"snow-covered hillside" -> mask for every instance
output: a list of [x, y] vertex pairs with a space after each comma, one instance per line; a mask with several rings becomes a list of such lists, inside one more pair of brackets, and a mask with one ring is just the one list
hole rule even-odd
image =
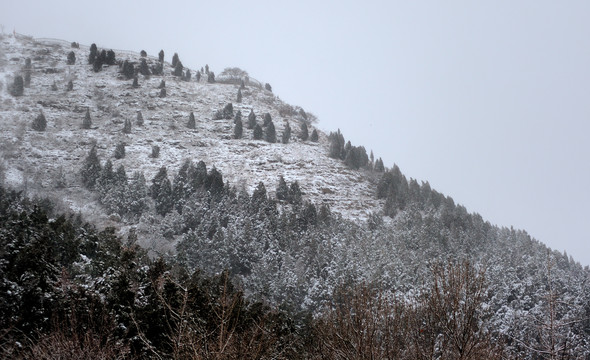
[[[53, 193], [73, 210], [95, 218], [105, 218], [96, 202], [87, 202], [93, 195], [81, 187], [78, 173], [84, 159], [95, 142], [101, 159], [111, 159], [115, 167], [123, 163], [128, 173], [141, 170], [149, 182], [161, 166], [166, 166], [174, 173], [184, 160], [203, 161], [210, 167], [215, 166], [231, 185], [250, 191], [261, 181], [273, 193], [281, 174], [288, 182], [299, 181], [305, 198], [317, 204], [328, 203], [332, 210], [352, 219], [363, 219], [381, 206], [374, 196], [374, 177], [365, 171], [351, 170], [339, 161], [328, 157], [327, 134], [318, 129], [319, 142], [301, 141], [298, 136], [301, 118], [297, 114], [281, 116], [278, 110], [285, 105], [277, 96], [252, 82], [242, 90], [243, 99], [241, 103], [236, 102], [239, 85], [206, 82], [206, 73], [197, 83], [195, 75], [188, 82], [171, 75], [174, 68], [166, 61], [163, 76], [139, 76], [139, 87], [134, 88], [131, 81], [121, 75], [119, 66], [104, 65], [102, 71], [96, 73], [88, 63], [89, 46], [71, 47], [69, 42], [49, 39], [36, 39], [18, 35], [4, 36], [0, 41], [0, 168], [5, 181], [16, 188], [25, 188], [33, 193]], [[273, 143], [253, 139], [252, 131], [245, 126], [243, 139], [233, 139], [233, 120], [213, 120], [214, 113], [231, 102], [235, 111], [240, 110], [245, 120], [252, 109], [260, 125], [266, 112], [271, 114], [279, 139], [288, 121], [293, 131], [289, 144]], [[26, 58], [30, 58], [32, 67], [30, 86], [24, 88], [24, 96], [14, 97], [8, 92], [16, 74], [22, 74]], [[33, 131], [31, 123], [41, 110], [47, 119], [47, 129], [43, 132]], [[138, 65], [141, 58], [139, 53], [115, 51], [117, 61], [128, 61]], [[118, 160], [112, 158], [116, 145], [122, 142], [127, 145], [125, 158]], [[85, 131], [81, 126], [87, 108], [90, 112], [93, 128]], [[190, 112], [194, 112], [197, 127], [191, 130], [186, 126]], [[125, 119], [132, 120], [131, 134], [124, 134], [122, 130]], [[56, 180], [65, 173], [66, 188], [56, 189]], [[159, 158], [150, 158], [152, 145], [158, 145], [161, 149]], [[75, 65], [66, 65], [67, 55], [71, 50], [76, 54]], [[161, 80], [166, 82], [167, 97], [158, 97]], [[141, 111], [144, 119], [143, 127], [135, 124], [137, 111]], [[147, 56], [149, 67], [157, 62], [157, 57]], [[72, 92], [66, 89], [70, 79], [73, 84]], [[190, 69], [193, 74], [200, 69]]]

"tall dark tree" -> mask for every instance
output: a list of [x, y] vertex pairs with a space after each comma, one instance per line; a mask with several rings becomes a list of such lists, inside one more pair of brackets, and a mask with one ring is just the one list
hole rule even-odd
[[136, 124], [138, 126], [143, 126], [144, 122], [143, 116], [141, 111], [137, 111]]
[[157, 76], [158, 75], [162, 75], [163, 73], [163, 64], [160, 62], [158, 62], [152, 66], [151, 69], [152, 74]]
[[165, 80], [162, 79], [158, 87], [158, 89], [164, 89], [166, 86]]
[[235, 139], [239, 139], [242, 138], [243, 132], [243, 126], [242, 121], [241, 119], [237, 119], [235, 122], [234, 131], [234, 137]]
[[92, 125], [91, 117], [90, 114], [89, 109], [88, 107], [82, 124], [82, 128], [85, 129], [90, 129]]
[[256, 116], [253, 110], [252, 108], [248, 116], [247, 128], [249, 129], [253, 129], [255, 127], [256, 123]]
[[187, 127], [190, 129], [194, 129], [196, 128], [196, 124], [195, 117], [193, 112], [190, 112], [189, 117], [189, 119], [187, 123]]
[[160, 147], [157, 145], [153, 145], [150, 157], [154, 158], [158, 158], [159, 156], [160, 151]]
[[179, 61], [179, 57], [177, 53], [173, 53], [175, 54], [173, 55], [171, 65], [176, 68], [177, 65]]
[[289, 122], [287, 122], [284, 130], [282, 136], [282, 142], [283, 144], [287, 144], [289, 142], [291, 135], [291, 130]]
[[123, 133], [128, 134], [132, 133], [131, 132], [131, 121], [129, 119], [125, 119], [123, 131]]
[[197, 84], [199, 81], [200, 83], [201, 78], [201, 74], [198, 70], [195, 75], [196, 79]]
[[138, 78], [139, 77], [135, 76], [133, 78], [132, 86], [133, 88], [137, 88], [139, 87]]
[[90, 51], [88, 59], [88, 64], [93, 65], [95, 62], [96, 58], [98, 54], [98, 50], [96, 45], [94, 42], [90, 47]]
[[318, 133], [316, 129], [315, 128], [312, 132], [311, 137], [310, 135], [310, 140], [313, 142], [318, 142], [319, 138]]
[[162, 63], [164, 62], [164, 51], [162, 50], [161, 49], [158, 55], [159, 57], [159, 62]]
[[307, 141], [309, 136], [308, 127], [306, 123], [304, 122], [302, 122], [301, 127], [301, 131], [299, 136], [302, 141]]
[[190, 81], [191, 79], [192, 74], [191, 73], [190, 69], [187, 69], [183, 78], [186, 81]]
[[235, 115], [234, 118], [234, 124], [236, 124], [238, 120], [242, 121], [242, 114], [240, 110], [238, 110]]
[[81, 174], [82, 182], [85, 187], [93, 190], [95, 186], [101, 172], [101, 167], [99, 159], [97, 155], [96, 147], [93, 146], [85, 160], [80, 173]]
[[37, 131], [45, 131], [47, 124], [46, 118], [45, 117], [42, 111], [41, 111], [33, 121], [32, 126], [33, 129]]
[[173, 209], [174, 203], [172, 191], [172, 187], [169, 179], [166, 177], [162, 181], [158, 195], [155, 199], [155, 205], [156, 213], [160, 215], [164, 216]]
[[237, 95], [237, 103], [241, 103], [242, 101], [242, 94], [241, 89], [239, 89]]
[[24, 81], [22, 76], [21, 75], [17, 75], [14, 79], [12, 86], [11, 93], [14, 96], [22, 96], [24, 92]]
[[117, 63], [115, 52], [111, 49], [106, 54], [106, 56], [105, 63], [109, 65], [116, 65]]
[[234, 116], [233, 105], [230, 103], [229, 103], [224, 107], [223, 112], [223, 118], [226, 119], [232, 119]]
[[134, 77], [135, 73], [134, 65], [128, 61], [126, 59], [123, 63], [122, 67], [121, 72], [127, 79], [131, 79]]
[[70, 65], [74, 65], [76, 60], [75, 52], [71, 51], [68, 53], [67, 60], [67, 64]]
[[257, 124], [254, 126], [253, 135], [254, 140], [261, 140], [263, 136], [263, 131], [259, 124]]
[[295, 181], [291, 183], [289, 191], [289, 202], [293, 204], [300, 204], [302, 200], [302, 196], [300, 187], [297, 181]]
[[279, 179], [279, 182], [277, 186], [276, 192], [276, 196], [278, 200], [284, 201], [288, 201], [289, 197], [289, 188], [283, 176], [281, 175]]
[[140, 62], [139, 71], [139, 73], [145, 76], [149, 76], [150, 75], [150, 71], [145, 58], [142, 58]]
[[276, 132], [275, 127], [273, 122], [271, 121], [266, 128], [265, 133], [265, 140], [270, 143], [276, 143]]
[[117, 144], [114, 153], [114, 157], [117, 159], [121, 159], [125, 157], [125, 143], [120, 142], [120, 143]]
[[213, 71], [209, 71], [211, 72], [208, 72], [207, 82], [210, 83], [215, 83], [215, 75]]
[[167, 95], [166, 89], [165, 88], [161, 88], [160, 91], [159, 95], [157, 95], [161, 98], [165, 98]]
[[162, 166], [152, 180], [152, 184], [150, 188], [150, 194], [152, 198], [156, 199], [159, 195], [162, 184], [163, 181], [168, 178], [167, 172], [167, 168], [164, 166]]
[[269, 114], [268, 112], [264, 114], [263, 123], [263, 127], [265, 127], [269, 125], [272, 121], [272, 119], [270, 113]]
[[174, 68], [173, 75], [178, 77], [182, 77], [183, 73], [183, 65], [181, 61], [179, 60], [178, 60], [175, 65]]

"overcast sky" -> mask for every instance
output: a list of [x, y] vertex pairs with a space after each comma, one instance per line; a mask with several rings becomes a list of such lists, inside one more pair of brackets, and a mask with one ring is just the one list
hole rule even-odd
[[316, 1], [294, 1], [287, 4], [280, 1], [130, 1], [0, 0], [0, 23], [5, 33], [15, 31], [36, 37], [52, 37], [101, 47], [139, 51], [143, 49], [154, 56], [163, 48], [168, 62], [176, 51], [185, 66], [194, 69], [207, 64], [217, 73], [232, 65], [248, 71], [252, 77], [272, 85], [274, 93], [287, 102], [314, 113], [320, 120], [318, 127], [329, 132], [340, 128], [346, 140], [373, 150], [390, 168], [395, 162], [406, 176], [429, 182], [431, 186], [492, 223], [522, 229], [554, 249], [563, 250], [585, 265], [590, 264], [590, 141], [590, 1]]

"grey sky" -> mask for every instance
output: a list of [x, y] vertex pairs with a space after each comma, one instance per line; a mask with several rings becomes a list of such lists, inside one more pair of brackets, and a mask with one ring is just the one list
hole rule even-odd
[[163, 48], [168, 62], [175, 51], [186, 67], [198, 68], [207, 64], [217, 73], [232, 65], [248, 71], [253, 78], [272, 84], [274, 92], [286, 101], [312, 112], [320, 119], [319, 127], [328, 131], [340, 128], [347, 140], [370, 149], [389, 166], [396, 162], [407, 176], [430, 182], [431, 186], [495, 224], [527, 230], [534, 238], [570, 255], [587, 266], [590, 262], [590, 238], [587, 228], [590, 217], [590, 144], [588, 139], [590, 110], [590, 1], [357, 1], [299, 1], [286, 4], [276, 1], [66, 1], [0, 1], [0, 20], [5, 32], [15, 31], [37, 37], [52, 37], [118, 49], [145, 50], [154, 55]]

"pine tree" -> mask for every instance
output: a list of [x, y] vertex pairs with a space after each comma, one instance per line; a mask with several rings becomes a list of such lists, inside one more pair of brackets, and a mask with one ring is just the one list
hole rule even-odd
[[136, 124], [138, 126], [143, 126], [144, 122], [143, 116], [141, 111], [137, 111]]
[[289, 191], [289, 203], [296, 204], [300, 204], [302, 200], [302, 196], [301, 192], [300, 187], [297, 181], [293, 182], [292, 181]]
[[173, 75], [178, 77], [182, 77], [183, 73], [183, 67], [182, 62], [178, 60], [176, 63], [176, 65], [174, 67]]
[[242, 121], [242, 114], [240, 110], [238, 110], [235, 115], [234, 120], [234, 124], [236, 124], [238, 120]]
[[263, 119], [263, 127], [265, 127], [269, 125], [272, 121], [272, 119], [270, 113], [266, 112]]
[[190, 69], [187, 69], [186, 74], [185, 72], [184, 80], [186, 81], [190, 81], [191, 79], [192, 74], [191, 73]]
[[253, 129], [255, 127], [256, 123], [256, 116], [253, 110], [252, 108], [248, 116], [247, 128], [249, 129]]
[[167, 95], [166, 89], [165, 88], [161, 88], [160, 90], [159, 97], [161, 98], [165, 98]]
[[213, 71], [209, 71], [208, 73], [207, 82], [210, 83], [215, 83], [215, 75]]
[[279, 182], [276, 191], [276, 196], [278, 200], [283, 201], [288, 201], [289, 197], [289, 188], [283, 176], [281, 175], [279, 179]]
[[41, 111], [33, 121], [32, 126], [33, 129], [37, 131], [45, 131], [47, 124], [46, 118], [45, 117], [42, 111]]
[[66, 91], [73, 91], [73, 81], [71, 80], [69, 80], [67, 84]]
[[233, 109], [233, 105], [230, 103], [229, 103], [224, 107], [223, 112], [223, 118], [226, 119], [232, 119], [234, 116]]
[[283, 144], [287, 144], [289, 142], [291, 135], [291, 130], [289, 122], [288, 121], [283, 132], [282, 137], [282, 142]]
[[139, 71], [139, 73], [145, 76], [149, 76], [150, 75], [150, 71], [145, 58], [142, 58], [140, 62]]
[[172, 187], [169, 179], [166, 177], [162, 181], [158, 195], [155, 199], [155, 205], [156, 213], [162, 216], [164, 216], [173, 209], [174, 203], [172, 192]]
[[272, 88], [270, 84], [268, 83], [265, 84], [265, 89], [268, 91], [272, 92]]
[[68, 54], [67, 59], [67, 64], [70, 65], [74, 65], [76, 60], [75, 53], [72, 51], [71, 50]]
[[167, 179], [167, 168], [164, 166], [159, 169], [159, 170], [152, 180], [152, 184], [150, 188], [150, 194], [152, 198], [156, 199], [159, 195], [162, 184], [165, 179]]
[[196, 77], [196, 81], [197, 83], [200, 82], [201, 78], [201, 73], [198, 71], [197, 70], [195, 77]]
[[106, 54], [106, 58], [105, 60], [106, 64], [111, 65], [116, 65], [117, 61], [116, 62], [116, 57], [115, 53], [111, 48]]
[[17, 96], [22, 96], [24, 92], [24, 81], [22, 76], [21, 75], [17, 75], [14, 79], [11, 91], [11, 94], [16, 97]]
[[259, 124], [257, 124], [254, 126], [253, 135], [254, 140], [261, 140], [263, 136], [263, 132], [262, 129]]
[[96, 188], [102, 195], [106, 194], [114, 184], [115, 180], [115, 174], [113, 170], [113, 164], [109, 158], [105, 163], [100, 172], [100, 174], [97, 180], [97, 184]]
[[85, 129], [90, 129], [92, 125], [92, 123], [90, 115], [89, 109], [88, 107], [82, 124], [82, 128]]
[[162, 63], [164, 62], [164, 51], [162, 50], [161, 49], [158, 55], [159, 57], [159, 62]]
[[125, 157], [125, 144], [123, 143], [118, 143], [116, 146], [114, 153], [114, 157], [117, 159], [121, 159]]
[[128, 134], [132, 133], [131, 132], [131, 121], [129, 119], [125, 119], [124, 127], [123, 129], [123, 133]]
[[95, 62], [97, 55], [97, 51], [98, 53], [97, 47], [95, 43], [92, 43], [90, 47], [90, 53], [88, 59], [88, 64], [93, 65]]
[[234, 133], [234, 137], [235, 139], [239, 139], [242, 138], [243, 132], [243, 126], [242, 121], [241, 119], [237, 119], [235, 122]]
[[190, 112], [189, 117], [188, 124], [187, 122], [187, 127], [190, 129], [194, 129], [196, 128], [196, 124], [194, 114], [193, 112]]
[[265, 140], [270, 143], [276, 143], [276, 132], [275, 127], [273, 122], [271, 121], [266, 128], [265, 135]]
[[304, 122], [302, 122], [301, 127], [301, 129], [300, 136], [299, 136], [302, 141], [304, 141], [308, 140], [309, 135], [308, 130], [307, 124]]
[[179, 61], [179, 57], [177, 53], [174, 53], [173, 58], [172, 56], [172, 61], [171, 63], [172, 67], [176, 68], [177, 65]]
[[154, 145], [152, 146], [151, 157], [154, 158], [158, 158], [159, 156], [160, 151], [160, 147], [158, 145]]
[[134, 88], [138, 88], [139, 86], [138, 81], [138, 77], [136, 76], [134, 76], [132, 86]]
[[239, 89], [237, 95], [237, 103], [241, 103], [242, 101], [242, 94], [241, 89]]
[[101, 172], [101, 167], [100, 162], [97, 155], [96, 147], [94, 145], [90, 151], [84, 162], [84, 164], [81, 170], [81, 175], [82, 181], [85, 187], [90, 189], [94, 188]]
[[313, 142], [318, 142], [319, 138], [318, 134], [315, 128], [312, 132], [311, 137], [310, 135], [310, 140]]
[[126, 59], [123, 63], [122, 69], [121, 72], [127, 79], [130, 79], [134, 77], [135, 73], [134, 65], [128, 61]]
[[158, 87], [158, 89], [164, 89], [166, 86], [165, 80], [162, 79]]

